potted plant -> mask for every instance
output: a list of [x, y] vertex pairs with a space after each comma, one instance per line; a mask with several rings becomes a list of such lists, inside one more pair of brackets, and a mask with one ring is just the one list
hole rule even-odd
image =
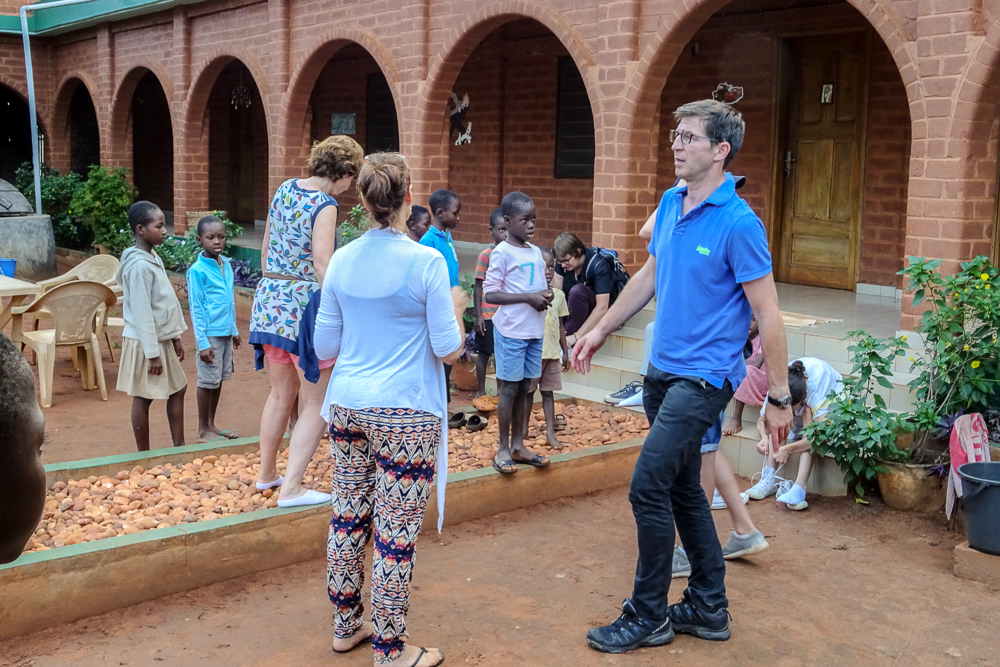
[[910, 384], [917, 398], [914, 420], [916, 432], [910, 456], [911, 461], [947, 467], [947, 439], [955, 420], [959, 415], [977, 412], [985, 413], [1000, 400], [1000, 348], [997, 338], [1000, 321], [1000, 291], [997, 268], [983, 255], [962, 264], [958, 272], [944, 278], [937, 272], [942, 260], [928, 260], [923, 257], [911, 257], [909, 266], [901, 271], [910, 280], [907, 289], [914, 291], [914, 308], [924, 302], [928, 305], [917, 328], [924, 338], [922, 351], [910, 358], [917, 376]]
[[839, 394], [833, 395], [825, 419], [813, 422], [803, 430], [812, 444], [811, 453], [832, 457], [845, 474], [844, 483], [861, 499], [867, 487], [873, 485], [876, 477], [884, 473], [888, 462], [904, 460], [907, 454], [895, 446], [898, 434], [911, 428], [905, 416], [888, 411], [884, 397], [876, 392], [876, 386], [891, 388], [892, 384], [887, 378], [892, 376], [891, 367], [896, 358], [906, 353], [906, 336], [886, 340], [876, 339], [860, 329], [846, 334], [852, 343], [848, 348], [852, 355], [852, 375], [844, 378], [844, 388]]

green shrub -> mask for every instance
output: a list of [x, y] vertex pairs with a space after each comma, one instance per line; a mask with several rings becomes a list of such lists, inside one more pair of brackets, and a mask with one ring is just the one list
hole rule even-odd
[[348, 212], [347, 219], [341, 227], [341, 237], [339, 245], [343, 246], [358, 238], [363, 234], [371, 227], [371, 223], [364, 208], [360, 205], [356, 205]]
[[127, 214], [136, 197], [136, 191], [133, 185], [126, 180], [127, 169], [123, 167], [111, 170], [96, 164], [90, 170], [87, 181], [83, 185], [74, 195], [71, 202], [71, 208], [93, 234], [93, 242], [104, 246], [112, 253], [118, 256], [128, 247], [134, 244], [134, 235], [129, 225]]
[[[58, 169], [52, 169], [43, 162], [40, 169], [42, 211], [51, 218], [56, 245], [61, 247], [75, 249], [87, 249], [93, 245], [93, 234], [83, 226], [79, 216], [74, 215], [71, 203], [74, 196], [85, 184], [77, 173], [61, 174]], [[32, 163], [26, 161], [15, 173], [15, 186], [34, 207], [35, 198], [33, 170]]]

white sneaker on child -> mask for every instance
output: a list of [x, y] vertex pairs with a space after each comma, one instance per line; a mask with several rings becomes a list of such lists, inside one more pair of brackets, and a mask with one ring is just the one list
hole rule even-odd
[[765, 466], [760, 474], [762, 478], [753, 486], [747, 490], [748, 498], [756, 500], [762, 500], [776, 493], [778, 487], [775, 468], [769, 466]]
[[786, 504], [790, 510], [800, 511], [805, 509], [809, 506], [805, 499], [806, 493], [803, 487], [786, 480], [781, 482], [779, 492], [776, 498], [776, 502]]
[[[711, 506], [711, 510], [719, 510], [727, 508], [727, 504], [717, 489], [716, 488]], [[740, 497], [743, 504], [748, 504], [749, 496], [747, 492], [741, 492]]]

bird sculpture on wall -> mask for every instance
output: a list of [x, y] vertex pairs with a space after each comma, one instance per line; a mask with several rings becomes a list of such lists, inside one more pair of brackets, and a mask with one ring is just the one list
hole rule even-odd
[[453, 90], [450, 95], [454, 107], [450, 113], [450, 131], [459, 134], [454, 145], [471, 144], [471, 120], [467, 125], [463, 125], [470, 101], [468, 93], [464, 94], [461, 101]]
[[712, 98], [716, 101], [731, 105], [740, 101], [744, 95], [744, 88], [739, 86], [734, 86], [728, 83], [720, 83], [712, 94]]

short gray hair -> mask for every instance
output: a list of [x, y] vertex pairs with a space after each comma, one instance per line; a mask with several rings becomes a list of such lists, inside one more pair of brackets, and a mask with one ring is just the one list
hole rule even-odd
[[685, 104], [677, 108], [673, 114], [676, 121], [692, 117], [704, 119], [706, 135], [714, 144], [725, 142], [730, 145], [730, 151], [725, 160], [724, 167], [729, 165], [740, 149], [743, 141], [745, 130], [745, 125], [740, 113], [731, 106], [711, 99], [705, 99]]

